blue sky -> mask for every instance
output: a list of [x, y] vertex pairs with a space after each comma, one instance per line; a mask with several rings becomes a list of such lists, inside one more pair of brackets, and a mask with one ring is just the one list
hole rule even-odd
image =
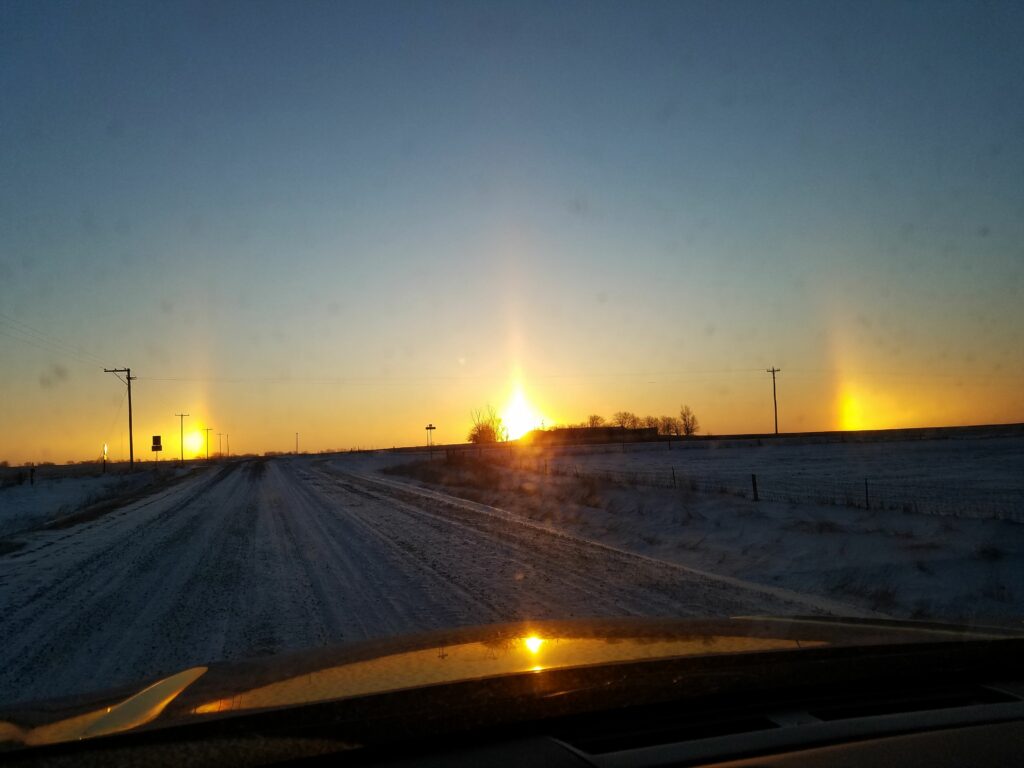
[[[1022, 420], [1024, 247], [1024, 9], [1013, 3], [0, 3], [0, 7], [0, 397], [0, 458], [76, 458], [110, 435], [120, 390], [90, 363], [131, 364], [141, 377], [138, 398], [143, 430], [169, 432], [174, 411], [194, 408], [204, 424], [231, 424], [252, 450], [271, 450], [298, 430], [310, 435], [310, 449], [412, 442], [426, 420], [440, 425], [439, 440], [462, 439], [471, 407], [502, 402], [520, 385], [548, 421], [575, 421], [592, 411], [674, 412], [686, 400], [715, 432], [766, 429], [767, 364], [782, 366], [791, 397], [783, 411], [791, 429]], [[56, 365], [69, 372], [55, 384], [40, 383]]]

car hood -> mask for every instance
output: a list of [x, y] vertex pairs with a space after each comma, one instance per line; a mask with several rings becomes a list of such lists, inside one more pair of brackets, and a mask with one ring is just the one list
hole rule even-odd
[[981, 641], [1024, 637], [1024, 633], [1003, 629], [962, 627], [922, 623], [810, 618], [785, 619], [747, 617], [722, 620], [634, 620], [546, 621], [494, 625], [412, 635], [237, 662], [224, 662], [190, 668], [145, 684], [87, 696], [16, 707], [0, 715], [0, 745], [8, 749], [64, 742], [233, 716], [482, 681], [516, 678], [563, 670], [589, 670], [679, 659], [750, 655], [804, 654], [817, 650]]

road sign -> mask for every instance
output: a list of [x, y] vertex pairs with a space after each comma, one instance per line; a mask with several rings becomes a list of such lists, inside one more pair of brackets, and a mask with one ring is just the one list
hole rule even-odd
[[162, 451], [161, 439], [161, 435], [153, 435], [152, 440], [152, 445], [151, 450], [155, 452]]

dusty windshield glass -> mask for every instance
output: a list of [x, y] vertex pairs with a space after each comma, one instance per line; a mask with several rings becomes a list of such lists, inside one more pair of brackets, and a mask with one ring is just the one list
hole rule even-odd
[[1024, 11], [1015, 3], [311, 3], [6, 2], [0, 16], [0, 706], [118, 687], [126, 690], [203, 665], [500, 622], [645, 617], [832, 616], [1021, 628], [1024, 599], [1024, 112]]

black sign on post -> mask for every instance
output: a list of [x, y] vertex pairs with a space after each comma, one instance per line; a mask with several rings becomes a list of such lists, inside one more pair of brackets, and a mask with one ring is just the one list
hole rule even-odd
[[431, 460], [432, 458], [432, 449], [433, 445], [432, 438], [432, 433], [436, 428], [431, 422], [424, 428], [427, 432], [428, 444], [428, 449]]
[[152, 440], [152, 444], [151, 451], [156, 452], [162, 451], [161, 439], [161, 435], [153, 435]]

